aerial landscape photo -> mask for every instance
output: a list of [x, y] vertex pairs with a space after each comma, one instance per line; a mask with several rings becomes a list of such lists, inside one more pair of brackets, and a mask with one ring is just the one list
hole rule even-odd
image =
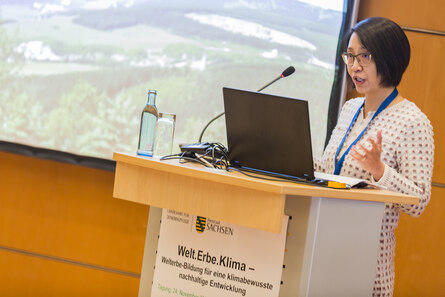
[[[314, 155], [320, 155], [326, 135], [326, 118], [335, 69], [335, 57], [343, 12], [325, 8], [298, 1], [208, 0], [187, 1], [179, 0], [105, 0], [99, 1], [77, 0], [32, 1], [24, 0], [2, 0], [0, 7], [0, 84], [3, 90], [0, 94], [0, 140], [15, 142], [89, 156], [111, 159], [113, 151], [135, 152], [137, 147], [140, 116], [147, 99], [147, 90], [157, 89], [156, 103], [159, 111], [175, 113], [177, 117], [175, 136], [175, 151], [178, 144], [197, 142], [201, 130], [210, 119], [223, 111], [222, 86], [255, 91], [278, 76], [286, 68], [292, 64], [297, 72], [262, 91], [266, 93], [309, 100]], [[226, 144], [225, 123], [222, 117], [213, 123], [205, 133], [203, 140]]]

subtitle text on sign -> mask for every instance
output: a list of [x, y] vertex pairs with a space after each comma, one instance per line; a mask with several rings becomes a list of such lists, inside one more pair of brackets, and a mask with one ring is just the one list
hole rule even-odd
[[[161, 261], [162, 263], [176, 267], [184, 271], [179, 272], [178, 277], [181, 279], [196, 283], [202, 286], [206, 286], [241, 294], [239, 295], [245, 296], [247, 290], [238, 286], [239, 285], [247, 285], [272, 291], [273, 287], [272, 283], [258, 281], [244, 276], [240, 276], [232, 272], [224, 272], [217, 269], [212, 269], [208, 267], [202, 267], [189, 262], [190, 261], [182, 261], [174, 260], [168, 257], [162, 256]], [[178, 256], [202, 262], [204, 264], [210, 264], [239, 271], [245, 271], [247, 266], [245, 262], [237, 261], [228, 256], [222, 255], [215, 256], [205, 251], [199, 249], [189, 248], [182, 245], [178, 245]]]

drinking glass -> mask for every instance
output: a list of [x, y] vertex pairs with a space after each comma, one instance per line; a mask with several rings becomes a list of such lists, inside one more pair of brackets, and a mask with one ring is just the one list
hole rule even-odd
[[160, 157], [172, 154], [172, 149], [174, 137], [175, 123], [176, 119], [176, 115], [171, 113], [159, 113], [157, 123], [155, 137], [154, 151], [154, 155]]

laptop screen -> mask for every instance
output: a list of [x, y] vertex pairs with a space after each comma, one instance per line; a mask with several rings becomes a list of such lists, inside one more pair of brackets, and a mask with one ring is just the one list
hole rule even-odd
[[223, 91], [226, 125], [229, 155], [231, 166], [240, 168], [283, 177], [293, 177], [314, 179], [314, 175], [311, 142], [308, 106], [308, 101], [235, 89], [224, 87]]

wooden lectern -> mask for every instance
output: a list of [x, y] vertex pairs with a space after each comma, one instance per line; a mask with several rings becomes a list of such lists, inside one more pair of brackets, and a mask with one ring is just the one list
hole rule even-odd
[[113, 158], [117, 162], [113, 197], [150, 205], [149, 219], [140, 284], [139, 297], [150, 296], [156, 256], [157, 241], [160, 225], [161, 210], [164, 208], [258, 229], [279, 233], [284, 213], [290, 216], [280, 292], [280, 296], [371, 296], [375, 274], [381, 224], [385, 203], [395, 203], [418, 204], [419, 198], [381, 190], [358, 189], [342, 190], [310, 186], [287, 182], [277, 182], [251, 178], [239, 173], [207, 168], [197, 164], [180, 164], [176, 161], [165, 161], [128, 154], [115, 153]]

